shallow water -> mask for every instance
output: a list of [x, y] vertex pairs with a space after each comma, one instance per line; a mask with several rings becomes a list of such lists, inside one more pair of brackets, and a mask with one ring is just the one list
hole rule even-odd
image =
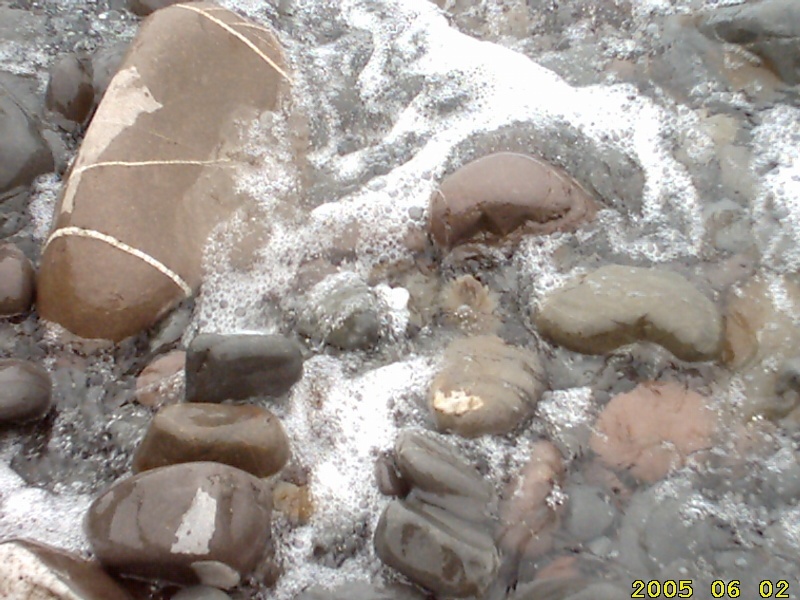
[[[632, 389], [635, 379], [675, 379], [707, 395], [729, 429], [713, 453], [647, 488], [623, 480], [620, 516], [611, 534], [581, 545], [564, 532], [551, 555], [578, 555], [585, 573], [630, 584], [634, 578], [695, 579], [698, 596], [714, 580], [741, 579], [744, 598], [761, 579], [800, 580], [800, 529], [795, 505], [800, 478], [792, 423], [751, 422], [747, 435], [736, 412], [745, 403], [742, 380], [716, 365], [680, 363], [658, 352], [622, 350], [605, 359], [588, 359], [538, 340], [529, 316], [545, 295], [571, 277], [611, 261], [642, 266], [663, 265], [681, 273], [721, 304], [727, 287], [755, 271], [768, 278], [772, 295], [795, 326], [799, 312], [777, 276], [795, 273], [799, 265], [800, 110], [765, 87], [734, 89], [713, 78], [676, 93], [656, 77], [622, 68], [664, 51], [677, 18], [736, 1], [574, 2], [445, 2], [446, 12], [426, 0], [353, 0], [344, 2], [227, 0], [220, 3], [276, 28], [293, 71], [293, 99], [277, 114], [248, 125], [250, 166], [240, 174], [240, 185], [254, 201], [215, 233], [205, 255], [206, 277], [183, 342], [200, 332], [288, 332], [312, 298], [298, 293], [297, 274], [310, 260], [339, 260], [347, 270], [378, 286], [384, 341], [377, 353], [335, 353], [310, 346], [303, 379], [274, 409], [292, 441], [294, 467], [306, 474], [316, 507], [310, 523], [297, 527], [277, 518], [274, 532], [283, 573], [274, 589], [244, 588], [240, 597], [288, 599], [312, 584], [395, 576], [376, 559], [370, 537], [387, 499], [377, 492], [372, 464], [405, 426], [432, 428], [424, 397], [444, 348], [457, 332], [428, 321], [412, 339], [405, 333], [416, 302], [424, 302], [427, 282], [413, 274], [417, 257], [408, 244], [422, 232], [430, 195], [443, 176], [465, 162], [499, 148], [533, 153], [565, 168], [603, 201], [597, 220], [576, 232], [524, 239], [511, 257], [490, 248], [479, 261], [456, 255], [441, 258], [434, 280], [472, 272], [498, 294], [503, 337], [544, 351], [553, 388], [538, 405], [536, 419], [516, 434], [468, 441], [449, 437], [501, 492], [542, 436], [554, 441], [569, 459], [567, 484], [582, 485], [591, 457], [584, 434], [609, 396]], [[84, 357], [46, 330], [37, 344], [50, 371], [87, 380], [63, 388], [52, 433], [5, 434], [0, 481], [0, 537], [23, 535], [86, 552], [79, 518], [95, 492], [124, 472], [149, 414], [130, 402], [132, 378], [148, 349], [135, 342]], [[41, 39], [4, 41], [0, 53], [9, 69], [40, 78], [55, 55], [78, 44], [100, 45], [131, 37], [136, 21], [106, 2], [36, 2], [59, 35], [43, 51]], [[708, 208], [728, 199], [747, 231], [723, 245], [709, 226]], [[44, 175], [32, 203], [31, 236], [43, 240], [59, 181]], [[749, 161], [722, 169], [717, 153], [725, 134], [749, 152]], [[52, 491], [28, 487], [7, 465], [20, 455], [22, 443], [30, 479]], [[12, 323], [14, 353], [32, 352], [22, 338], [29, 323]], [[730, 115], [730, 133], [708, 124], [713, 114]], [[307, 127], [307, 146], [299, 161], [294, 152], [306, 142], [297, 132], [299, 122]], [[745, 183], [753, 185], [747, 202], [735, 196]], [[534, 575], [523, 563], [518, 574], [522, 581]]]

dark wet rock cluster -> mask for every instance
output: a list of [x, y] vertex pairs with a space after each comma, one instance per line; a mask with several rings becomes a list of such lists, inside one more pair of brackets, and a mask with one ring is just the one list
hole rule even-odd
[[400, 471], [412, 489], [405, 498], [392, 501], [383, 512], [375, 532], [375, 551], [384, 563], [396, 569], [414, 582], [437, 593], [457, 597], [480, 595], [490, 584], [498, 568], [499, 558], [491, 533], [491, 514], [496, 500], [490, 486], [448, 446], [421, 432], [407, 431], [400, 434], [394, 447]]

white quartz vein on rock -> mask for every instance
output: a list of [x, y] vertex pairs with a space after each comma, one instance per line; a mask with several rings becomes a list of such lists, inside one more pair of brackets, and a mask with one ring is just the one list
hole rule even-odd
[[170, 549], [172, 553], [187, 554], [207, 554], [210, 549], [210, 543], [215, 533], [216, 527], [216, 520], [217, 500], [200, 488], [196, 492], [191, 505], [182, 518], [179, 526], [175, 534], [176, 540]]

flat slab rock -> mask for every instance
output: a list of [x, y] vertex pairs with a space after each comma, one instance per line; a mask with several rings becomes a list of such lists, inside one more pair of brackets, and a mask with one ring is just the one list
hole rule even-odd
[[639, 341], [648, 341], [660, 344], [680, 359], [690, 361], [715, 360], [721, 355], [723, 326], [721, 315], [715, 304], [679, 274], [661, 269], [608, 265], [574, 279], [545, 298], [535, 318], [535, 322], [541, 333], [555, 342], [575, 351], [590, 354], [603, 354], [627, 344]]
[[217, 463], [197, 462], [154, 469], [116, 483], [95, 500], [88, 511], [85, 525], [88, 538], [98, 560], [107, 568], [126, 575], [148, 579], [157, 579], [183, 584], [202, 584], [227, 589], [238, 585], [244, 576], [251, 574], [269, 550], [271, 537], [271, 490], [260, 480], [241, 470]]
[[88, 561], [76, 555], [40, 543], [27, 540], [12, 540], [0, 544], [0, 597], [10, 600], [131, 600], [129, 594], [123, 589], [95, 562]]
[[443, 368], [431, 384], [428, 395], [428, 403], [438, 430], [444, 432], [453, 432], [465, 437], [475, 437], [488, 434], [504, 434], [510, 432], [531, 415], [546, 386], [544, 372], [537, 354], [527, 349], [508, 345], [497, 336], [476, 336], [455, 340], [445, 351]]
[[200, 334], [194, 338], [188, 347], [186, 361], [186, 401], [214, 403], [229, 400], [242, 400], [255, 396], [279, 396], [287, 392], [301, 378], [303, 371], [303, 359], [299, 346], [281, 335], [237, 334], [226, 335], [216, 334]]
[[212, 229], [248, 200], [234, 185], [242, 132], [236, 121], [255, 118], [265, 111], [275, 110], [289, 83], [279, 42], [268, 28], [253, 23], [208, 1], [172, 5], [156, 12], [144, 22], [98, 107], [63, 186], [50, 235], [44, 247], [39, 275], [37, 307], [42, 318], [56, 322], [78, 336], [119, 341], [152, 326], [178, 303], [198, 290], [202, 276], [202, 251]]

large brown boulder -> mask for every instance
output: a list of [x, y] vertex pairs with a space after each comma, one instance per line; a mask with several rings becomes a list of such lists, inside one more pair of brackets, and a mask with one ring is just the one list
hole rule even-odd
[[145, 21], [99, 106], [66, 181], [42, 259], [39, 277], [39, 310], [42, 317], [57, 322], [79, 336], [119, 341], [152, 325], [182, 299], [192, 294], [200, 284], [202, 250], [212, 228], [243, 202], [232, 185], [241, 128], [235, 123], [275, 109], [288, 80], [277, 39], [271, 32], [209, 2], [195, 2], [167, 7]]

